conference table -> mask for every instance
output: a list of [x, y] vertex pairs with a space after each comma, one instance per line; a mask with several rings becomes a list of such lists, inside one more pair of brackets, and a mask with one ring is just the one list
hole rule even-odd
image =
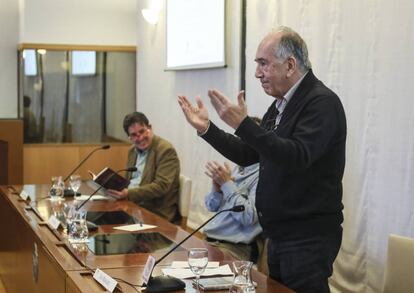
[[[129, 201], [97, 200], [87, 202], [82, 208], [93, 218], [98, 219], [98, 230], [89, 233], [90, 240], [88, 244], [70, 244], [62, 227], [54, 229], [49, 218], [61, 209], [61, 203], [52, 202], [48, 197], [49, 185], [6, 185], [0, 187], [0, 229], [1, 233], [0, 250], [0, 276], [8, 292], [77, 292], [107, 292], [93, 277], [93, 271], [98, 268], [119, 282], [114, 292], [145, 292], [142, 286], [142, 274], [149, 255], [159, 259], [175, 245], [188, 236], [188, 232], [143, 208]], [[189, 248], [200, 247], [207, 248], [209, 260], [231, 265], [234, 258], [193, 235], [153, 268], [153, 276], [161, 275], [161, 269], [171, 266], [172, 261], [186, 261]], [[294, 292], [290, 289], [252, 269], [252, 278], [257, 284], [256, 292]], [[138, 213], [144, 223], [156, 227], [136, 232], [129, 232], [113, 229], [129, 222]], [[80, 190], [82, 194], [90, 194], [94, 190], [87, 184], [83, 183]], [[184, 292], [195, 292], [190, 279], [185, 279], [186, 287]], [[65, 198], [66, 203], [74, 200], [72, 198]]]

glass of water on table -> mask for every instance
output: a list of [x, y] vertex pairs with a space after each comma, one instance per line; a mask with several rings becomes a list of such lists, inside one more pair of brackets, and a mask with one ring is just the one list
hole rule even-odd
[[204, 271], [208, 263], [208, 250], [205, 248], [191, 248], [188, 254], [188, 263], [191, 270], [195, 275], [196, 277], [196, 292], [199, 292], [199, 280], [200, 276]]

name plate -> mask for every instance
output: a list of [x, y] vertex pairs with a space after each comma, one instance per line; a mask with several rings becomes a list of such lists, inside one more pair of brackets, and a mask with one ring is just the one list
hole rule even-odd
[[147, 260], [146, 264], [143, 271], [142, 279], [143, 283], [148, 284], [148, 282], [155, 264], [155, 260], [156, 261], [154, 256], [150, 255]]
[[57, 216], [51, 215], [49, 219], [48, 218], [48, 223], [55, 231], [58, 228], [61, 223], [60, 222], [56, 217]]
[[24, 200], [25, 201], [29, 198], [29, 194], [24, 190], [22, 190], [20, 194], [19, 193], [20, 198]]
[[93, 276], [94, 279], [99, 283], [107, 290], [110, 292], [114, 292], [113, 291], [116, 287], [117, 283], [112, 277], [102, 271], [98, 268], [97, 268]]

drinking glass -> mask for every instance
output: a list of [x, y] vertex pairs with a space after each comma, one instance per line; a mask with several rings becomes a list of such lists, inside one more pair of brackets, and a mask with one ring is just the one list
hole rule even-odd
[[70, 176], [70, 184], [71, 188], [73, 191], [74, 192], [74, 196], [75, 200], [79, 198], [77, 191], [78, 191], [81, 185], [81, 176], [76, 174]]
[[69, 232], [70, 226], [72, 222], [75, 217], [77, 211], [76, 210], [76, 206], [72, 203], [68, 202], [63, 204], [63, 210], [66, 221], [66, 227], [64, 227], [64, 234], [69, 235]]
[[89, 235], [86, 220], [86, 212], [81, 210], [80, 211], [76, 211], [76, 212], [69, 226], [68, 239], [69, 243], [84, 243], [88, 242], [88, 237]]
[[252, 281], [251, 276], [251, 271], [253, 263], [250, 261], [234, 261], [233, 264], [234, 277], [232, 286], [230, 288], [229, 292], [232, 293], [254, 293], [256, 292], [255, 287]]
[[64, 199], [64, 183], [61, 176], [54, 176], [56, 177], [52, 177], [52, 185], [49, 191], [49, 195], [51, 200], [53, 201], [62, 200]]
[[188, 254], [188, 263], [191, 270], [195, 275], [196, 277], [196, 292], [199, 292], [199, 280], [200, 276], [204, 271], [208, 263], [208, 250], [204, 248], [191, 248]]
[[57, 220], [61, 223], [61, 227], [62, 226], [64, 230], [66, 225], [67, 224], [64, 209], [64, 203], [61, 201], [52, 201], [51, 204], [51, 206], [53, 214]]

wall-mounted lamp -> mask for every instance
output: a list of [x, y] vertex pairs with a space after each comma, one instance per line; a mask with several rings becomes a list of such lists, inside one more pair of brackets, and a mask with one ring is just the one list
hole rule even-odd
[[153, 24], [157, 24], [159, 20], [160, 11], [161, 10], [152, 8], [153, 9], [142, 9], [141, 11], [144, 18], [148, 23]]
[[46, 54], [46, 50], [44, 49], [37, 49], [37, 53], [41, 55], [45, 55]]

